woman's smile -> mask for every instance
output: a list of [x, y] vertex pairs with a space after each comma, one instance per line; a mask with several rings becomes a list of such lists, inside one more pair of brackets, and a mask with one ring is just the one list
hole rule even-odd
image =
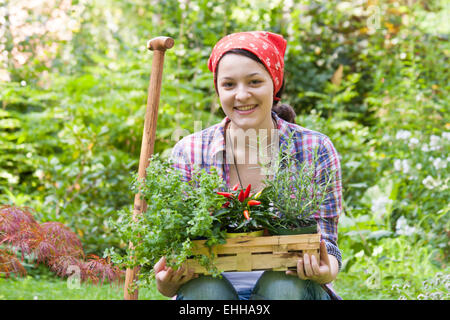
[[242, 115], [246, 115], [252, 113], [258, 106], [257, 104], [254, 104], [250, 105], [240, 106], [234, 107], [234, 109], [238, 114]]

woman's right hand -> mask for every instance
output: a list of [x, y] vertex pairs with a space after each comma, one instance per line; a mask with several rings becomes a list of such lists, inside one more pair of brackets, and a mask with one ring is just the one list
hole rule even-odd
[[174, 270], [166, 265], [166, 260], [164, 256], [154, 265], [155, 277], [158, 291], [162, 294], [168, 297], [173, 297], [177, 292], [181, 285], [189, 281], [194, 278], [198, 277], [198, 274], [194, 274], [194, 270], [190, 269], [184, 275], [185, 269], [184, 265], [177, 270]]

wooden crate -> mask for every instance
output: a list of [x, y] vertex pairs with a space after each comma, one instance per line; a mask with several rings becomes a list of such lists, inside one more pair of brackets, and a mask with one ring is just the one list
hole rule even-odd
[[[319, 262], [320, 234], [302, 234], [300, 235], [266, 236], [260, 237], [245, 237], [233, 238], [227, 239], [227, 244], [213, 246], [211, 251], [216, 254], [215, 264], [220, 271], [243, 271], [266, 270], [275, 270], [279, 271], [291, 269], [296, 269], [298, 259], [306, 252], [310, 255], [315, 255]], [[210, 249], [204, 245], [205, 240], [195, 240], [194, 254], [198, 255], [201, 254], [209, 256]], [[196, 273], [207, 274], [205, 268], [201, 266], [193, 259], [187, 259], [187, 266], [194, 269]]]

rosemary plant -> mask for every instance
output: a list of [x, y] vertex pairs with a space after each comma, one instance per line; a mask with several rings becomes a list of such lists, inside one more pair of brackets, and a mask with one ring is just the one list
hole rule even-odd
[[318, 148], [307, 150], [306, 154], [303, 154], [302, 161], [298, 160], [298, 154], [287, 152], [285, 150], [292, 150], [292, 139], [289, 139], [289, 143], [286, 149], [280, 148], [278, 154], [275, 158], [275, 163], [271, 168], [276, 168], [273, 173], [273, 178], [264, 180], [266, 186], [263, 192], [263, 196], [268, 200], [269, 204], [281, 219], [276, 219], [272, 224], [273, 229], [294, 229], [316, 224], [315, 216], [320, 216], [320, 207], [326, 204], [329, 193], [333, 191], [336, 172], [325, 168], [319, 168], [319, 158], [320, 156]]

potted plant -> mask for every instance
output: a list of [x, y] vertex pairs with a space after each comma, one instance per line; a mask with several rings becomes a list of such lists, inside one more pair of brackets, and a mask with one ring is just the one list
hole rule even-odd
[[[279, 219], [272, 219], [268, 228], [272, 235], [278, 235], [318, 233], [318, 227], [317, 222], [314, 216], [325, 202], [330, 191], [332, 190], [335, 172], [327, 171], [319, 181], [316, 171], [316, 166], [318, 158], [318, 149], [308, 151], [310, 160], [299, 163], [295, 154], [280, 149], [278, 156], [276, 168], [272, 179], [265, 179], [264, 183], [266, 186], [259, 197], [260, 201], [265, 202]], [[290, 144], [293, 142], [289, 142], [287, 150], [291, 150]]]
[[[197, 239], [207, 239], [205, 244], [210, 247], [225, 242], [225, 232], [213, 213], [221, 209], [223, 204], [223, 196], [217, 194], [217, 190], [224, 190], [225, 188], [222, 180], [215, 170], [207, 172], [203, 169], [194, 168], [191, 181], [183, 181], [180, 173], [169, 160], [164, 160], [157, 154], [152, 156], [147, 171], [146, 179], [140, 181], [135, 177], [132, 182], [132, 189], [135, 193], [139, 192], [145, 199], [147, 207], [143, 214], [133, 217], [132, 209], [119, 211], [119, 219], [112, 222], [120, 236], [126, 243], [132, 242], [133, 246], [127, 248], [125, 253], [120, 254], [112, 248], [106, 251], [111, 256], [113, 262], [124, 267], [132, 268], [139, 265], [139, 286], [148, 286], [153, 275], [153, 267], [160, 258], [165, 256], [168, 265], [174, 268], [179, 268], [186, 260], [194, 255], [192, 251], [193, 241]], [[203, 266], [213, 273], [217, 273], [211, 259], [205, 256], [198, 255], [194, 257]]]
[[270, 227], [270, 221], [274, 216], [262, 202], [256, 199], [259, 195], [251, 195], [251, 187], [250, 183], [245, 190], [239, 190], [239, 184], [237, 184], [228, 192], [217, 192], [217, 194], [223, 196], [226, 202], [223, 204], [221, 209], [213, 213], [214, 216], [222, 228], [226, 230], [228, 238], [242, 236], [262, 236], [265, 228]]

